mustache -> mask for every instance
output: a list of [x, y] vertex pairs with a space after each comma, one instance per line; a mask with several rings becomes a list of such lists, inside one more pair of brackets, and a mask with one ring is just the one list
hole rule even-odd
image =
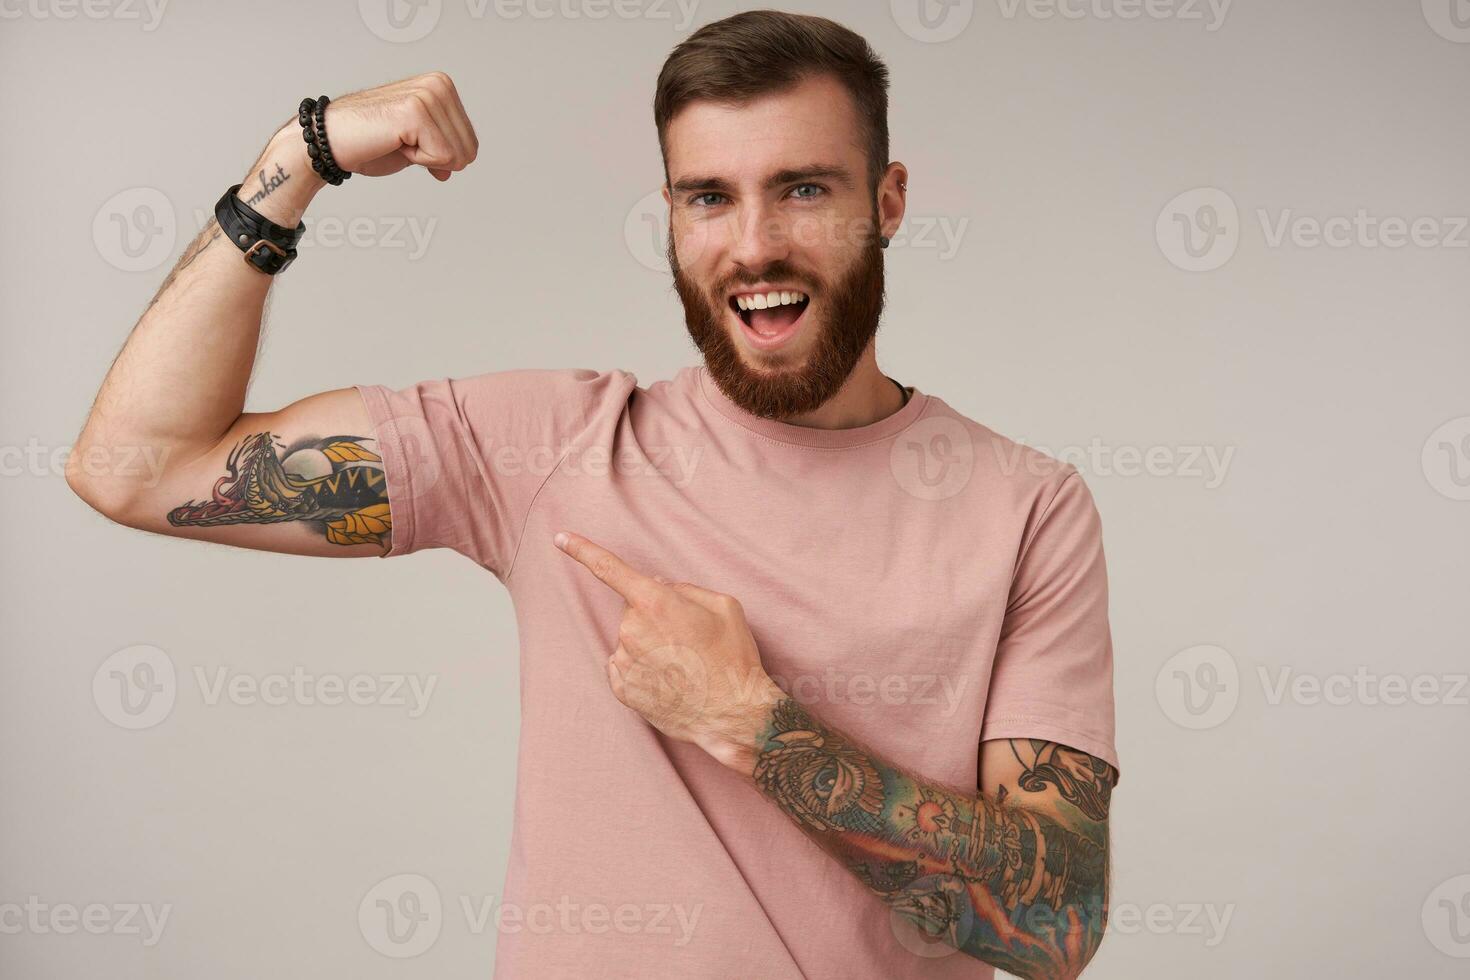
[[778, 260], [767, 265], [756, 274], [743, 271], [732, 272], [715, 284], [714, 291], [717, 296], [723, 297], [736, 287], [757, 285], [762, 282], [776, 281], [793, 283], [802, 287], [804, 291], [813, 292], [822, 285], [820, 281], [803, 273], [784, 260]]

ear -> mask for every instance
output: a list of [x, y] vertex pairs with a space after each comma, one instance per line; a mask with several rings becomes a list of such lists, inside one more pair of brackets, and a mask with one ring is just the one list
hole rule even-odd
[[906, 208], [906, 187], [908, 180], [908, 172], [903, 164], [895, 161], [889, 164], [877, 188], [877, 206], [879, 225], [878, 233], [889, 238], [895, 236], [904, 216]]

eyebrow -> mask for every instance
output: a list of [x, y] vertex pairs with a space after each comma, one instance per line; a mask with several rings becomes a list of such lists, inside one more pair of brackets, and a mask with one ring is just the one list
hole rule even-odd
[[[852, 177], [844, 167], [820, 164], [814, 164], [799, 168], [778, 171], [765, 178], [762, 188], [769, 190], [787, 184], [820, 179], [831, 181], [845, 187], [852, 187]], [[735, 189], [730, 182], [720, 177], [682, 177], [672, 184], [672, 190], [679, 193], [686, 193], [695, 191], [729, 193]]]

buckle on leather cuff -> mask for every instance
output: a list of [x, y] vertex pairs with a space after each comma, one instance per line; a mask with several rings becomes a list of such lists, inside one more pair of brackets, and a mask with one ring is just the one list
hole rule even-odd
[[[294, 259], [295, 255], [289, 253], [273, 242], [265, 239], [259, 239], [244, 252], [245, 261], [258, 269], [276, 274], [285, 270]], [[266, 249], [275, 254], [277, 263], [272, 263], [270, 256], [256, 258], [262, 254], [262, 249]], [[269, 267], [273, 264], [276, 266], [272, 271]]]

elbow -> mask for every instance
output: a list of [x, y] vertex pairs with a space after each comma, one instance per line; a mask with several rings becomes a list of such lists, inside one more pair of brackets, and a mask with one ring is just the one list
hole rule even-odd
[[64, 473], [66, 482], [73, 493], [96, 512], [112, 521], [127, 526], [138, 527], [137, 512], [138, 493], [131, 483], [114, 475], [92, 473], [82, 464], [83, 454], [82, 447], [76, 447], [68, 457]]
[[1095, 901], [1068, 905], [1057, 911], [1033, 905], [1011, 923], [1019, 929], [1005, 937], [972, 926], [972, 935], [958, 937], [957, 948], [982, 962], [1025, 980], [1077, 980], [1096, 955], [1106, 931], [1107, 909], [1100, 896]]

